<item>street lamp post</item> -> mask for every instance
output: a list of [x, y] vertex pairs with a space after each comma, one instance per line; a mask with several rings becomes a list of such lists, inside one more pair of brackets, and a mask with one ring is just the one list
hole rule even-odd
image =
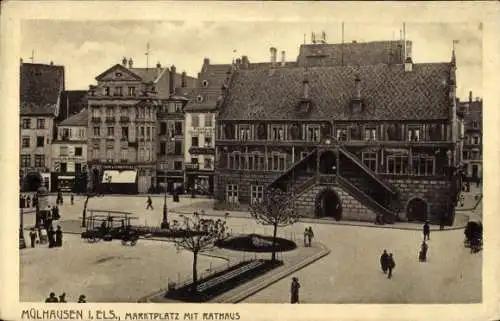
[[20, 212], [20, 220], [19, 239], [19, 247], [20, 249], [24, 249], [26, 248], [26, 244], [24, 236], [24, 211], [23, 207], [21, 207]]
[[164, 185], [164, 197], [163, 212], [163, 216], [161, 226], [162, 229], [167, 229], [169, 228], [168, 219], [167, 199], [167, 189]]

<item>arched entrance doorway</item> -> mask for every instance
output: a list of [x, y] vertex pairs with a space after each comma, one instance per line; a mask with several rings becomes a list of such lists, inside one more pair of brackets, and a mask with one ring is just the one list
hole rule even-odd
[[28, 172], [24, 179], [23, 186], [23, 191], [28, 192], [35, 192], [42, 186], [43, 180], [42, 175], [38, 172]]
[[428, 218], [428, 203], [420, 198], [413, 198], [408, 202], [406, 210], [408, 221], [426, 221]]
[[331, 189], [327, 188], [320, 192], [317, 197], [315, 202], [316, 206], [316, 217], [331, 217], [338, 221], [341, 219], [342, 211], [342, 205], [339, 197], [335, 191]]

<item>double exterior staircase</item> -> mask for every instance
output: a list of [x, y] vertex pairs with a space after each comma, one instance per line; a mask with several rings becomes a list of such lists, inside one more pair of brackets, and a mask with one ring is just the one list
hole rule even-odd
[[316, 173], [312, 173], [304, 171], [311, 159], [316, 157], [318, 150], [313, 151], [301, 160], [292, 165], [287, 171], [276, 178], [268, 187], [279, 187], [287, 191], [293, 193], [296, 198], [317, 184], [322, 185], [337, 185], [343, 189], [362, 204], [371, 209], [376, 213], [383, 215], [385, 221], [389, 223], [394, 222], [398, 217], [397, 213], [391, 208], [398, 196], [398, 190], [380, 177], [368, 167], [355, 155], [350, 152], [342, 146], [338, 146], [340, 152], [351, 164], [351, 170], [345, 170], [345, 163], [340, 162], [339, 166], [340, 172], [338, 175], [328, 175], [320, 174], [317, 178]]

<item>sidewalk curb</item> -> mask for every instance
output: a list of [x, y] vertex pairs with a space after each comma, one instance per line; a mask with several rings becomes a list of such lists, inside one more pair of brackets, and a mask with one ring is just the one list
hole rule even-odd
[[282, 271], [278, 272], [267, 277], [265, 277], [265, 274], [262, 276], [263, 280], [255, 285], [249, 285], [248, 289], [243, 288], [240, 292], [233, 295], [228, 298], [224, 298], [224, 294], [208, 302], [209, 303], [238, 303], [258, 292], [259, 292], [275, 283], [296, 272], [315, 262], [328, 255], [331, 251], [330, 249], [325, 247], [322, 243], [316, 243], [321, 247], [321, 251], [287, 268]]
[[[353, 226], [371, 228], [387, 229], [404, 230], [421, 231], [421, 228], [407, 227], [397, 226], [398, 223], [391, 225], [388, 224], [380, 226], [381, 225], [368, 225], [356, 223], [354, 221], [350, 222], [347, 221], [341, 222], [326, 220], [304, 218], [306, 219], [299, 219], [298, 222], [307, 223], [322, 224], [326, 224], [342, 226]], [[439, 232], [444, 231], [451, 231], [456, 230], [462, 229], [466, 226], [465, 225], [461, 226], [446, 227], [443, 231], [438, 228], [432, 228], [431, 226], [431, 231]], [[189, 215], [193, 212], [182, 212], [174, 209], [169, 212], [180, 215]], [[206, 216], [221, 217], [226, 217], [222, 214], [212, 213], [205, 213]], [[238, 219], [251, 219], [250, 217], [234, 216], [229, 215], [229, 218]]]

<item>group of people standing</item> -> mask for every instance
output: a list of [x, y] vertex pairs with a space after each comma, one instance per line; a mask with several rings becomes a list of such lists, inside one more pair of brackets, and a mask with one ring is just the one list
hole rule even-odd
[[380, 262], [382, 270], [384, 274], [387, 274], [388, 279], [392, 279], [392, 272], [396, 265], [395, 262], [394, 258], [393, 253], [387, 253], [387, 250], [384, 249], [382, 254], [380, 258]]
[[[67, 303], [66, 298], [66, 293], [63, 292], [62, 294], [57, 297], [56, 296], [54, 292], [52, 292], [48, 295], [50, 296], [46, 298], [45, 303]], [[83, 294], [79, 296], [77, 304], [78, 303], [86, 303], [86, 298]]]
[[58, 247], [62, 247], [63, 239], [63, 232], [60, 225], [57, 226], [56, 230], [54, 230], [53, 226], [50, 224], [46, 231], [46, 235], [45, 236], [42, 229], [38, 228], [38, 232], [35, 228], [31, 228], [29, 235], [30, 237], [31, 247], [34, 248], [38, 243], [43, 244], [48, 243], [48, 247], [51, 248]]
[[20, 199], [20, 205], [19, 203], [20, 208], [24, 209], [25, 208], [34, 208], [37, 206], [38, 202], [38, 200], [36, 194], [31, 196], [28, 194], [21, 194]]
[[310, 247], [311, 245], [312, 240], [314, 237], [314, 233], [311, 226], [307, 227], [306, 227], [304, 231], [304, 246], [306, 247]]

